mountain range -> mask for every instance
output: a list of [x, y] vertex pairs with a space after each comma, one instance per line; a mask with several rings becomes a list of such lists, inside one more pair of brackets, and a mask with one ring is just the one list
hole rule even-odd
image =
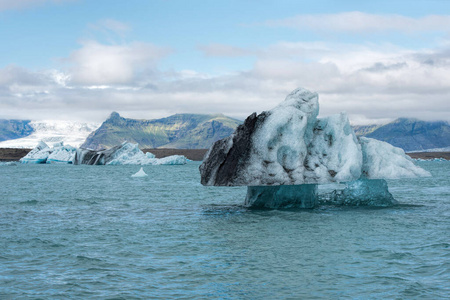
[[208, 148], [216, 141], [232, 134], [241, 121], [220, 114], [212, 115], [190, 114], [178, 114], [170, 116], [166, 118], [151, 120], [140, 120], [124, 118], [120, 116], [117, 112], [113, 112], [107, 120], [96, 130], [90, 134], [81, 147], [85, 148], [97, 150], [111, 147], [126, 141], [139, 144], [140, 148], [174, 148], [195, 149]]
[[17, 139], [30, 135], [33, 131], [33, 129], [30, 125], [31, 120], [10, 120], [0, 119], [0, 142], [8, 140]]
[[[230, 135], [242, 121], [219, 114], [210, 115], [192, 114], [177, 114], [165, 118], [150, 120], [140, 120], [121, 117], [117, 112], [113, 112], [101, 125], [97, 123], [61, 122], [35, 122], [27, 120], [0, 120], [0, 148], [33, 148], [40, 139], [48, 143], [62, 141], [73, 146], [97, 150], [111, 147], [126, 141], [139, 144], [140, 148], [160, 148], [201, 149], [208, 148], [216, 141]], [[416, 119], [400, 118], [385, 125], [373, 125], [353, 126], [357, 136], [364, 136], [384, 141], [401, 148], [408, 152], [439, 148], [450, 148], [450, 126], [448, 122], [440, 121], [429, 122]]]
[[392, 122], [384, 125], [354, 126], [355, 133], [360, 136], [363, 136], [387, 142], [406, 151], [415, 151], [438, 148], [450, 147], [450, 126], [448, 122], [440, 121], [429, 122], [410, 118], [399, 118]]

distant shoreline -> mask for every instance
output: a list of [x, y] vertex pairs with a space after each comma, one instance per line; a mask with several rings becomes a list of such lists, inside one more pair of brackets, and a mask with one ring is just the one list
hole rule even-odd
[[[195, 161], [201, 161], [208, 150], [209, 149], [163, 149], [159, 148], [157, 149], [142, 149], [143, 153], [150, 152], [155, 154], [156, 158], [161, 158], [173, 155], [183, 155], [189, 159]], [[32, 149], [12, 148], [0, 148], [0, 161], [17, 161], [28, 153]], [[416, 159], [426, 159], [443, 158], [450, 161], [450, 152], [414, 152], [412, 153], [407, 153], [411, 158]]]

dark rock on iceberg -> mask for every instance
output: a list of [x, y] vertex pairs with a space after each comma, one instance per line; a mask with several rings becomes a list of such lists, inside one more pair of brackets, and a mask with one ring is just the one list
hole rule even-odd
[[78, 165], [104, 165], [113, 159], [113, 154], [117, 152], [123, 145], [118, 145], [107, 150], [97, 151], [86, 149], [79, 149], [75, 157], [73, 164]]

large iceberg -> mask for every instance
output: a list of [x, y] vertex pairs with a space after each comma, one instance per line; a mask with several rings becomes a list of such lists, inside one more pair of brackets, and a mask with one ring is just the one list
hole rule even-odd
[[[300, 207], [305, 208], [317, 206], [317, 184], [351, 182], [345, 193], [349, 194], [358, 184], [367, 187], [373, 185], [377, 188], [385, 189], [387, 193], [382, 193], [389, 202], [387, 186], [373, 179], [414, 177], [421, 176], [431, 176], [428, 172], [416, 166], [403, 150], [386, 143], [366, 138], [357, 139], [349, 123], [348, 116], [344, 113], [321, 119], [316, 118], [319, 111], [318, 94], [299, 88], [290, 93], [283, 102], [273, 109], [257, 115], [253, 113], [236, 130], [230, 137], [217, 141], [209, 150], [200, 168], [202, 185], [229, 186], [248, 186], [246, 206], [271, 208], [288, 207]], [[361, 194], [360, 198], [371, 197], [367, 194]], [[354, 200], [359, 203], [366, 203], [366, 201]], [[364, 180], [363, 184], [354, 182]]]

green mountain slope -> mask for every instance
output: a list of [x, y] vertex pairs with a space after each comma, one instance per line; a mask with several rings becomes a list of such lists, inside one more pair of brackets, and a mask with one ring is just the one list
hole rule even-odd
[[25, 137], [29, 135], [33, 132], [33, 128], [29, 125], [30, 121], [28, 120], [10, 120], [0, 119], [0, 141], [3, 141]]
[[364, 136], [387, 142], [406, 151], [422, 150], [436, 148], [444, 148], [450, 146], [450, 126], [448, 122], [441, 121], [431, 122], [423, 121], [416, 119], [400, 118], [392, 122], [382, 126]]
[[355, 134], [357, 137], [361, 136], [365, 136], [371, 133], [379, 128], [384, 125], [379, 125], [373, 124], [375, 125], [355, 125], [351, 127], [354, 129]]
[[241, 122], [223, 115], [179, 114], [173, 115], [166, 118], [151, 120], [140, 120], [124, 118], [114, 111], [107, 120], [95, 131], [91, 133], [81, 147], [95, 150], [112, 147], [125, 141], [134, 143], [138, 143], [140, 148], [172, 148], [195, 149], [208, 148], [216, 141], [230, 135]]

